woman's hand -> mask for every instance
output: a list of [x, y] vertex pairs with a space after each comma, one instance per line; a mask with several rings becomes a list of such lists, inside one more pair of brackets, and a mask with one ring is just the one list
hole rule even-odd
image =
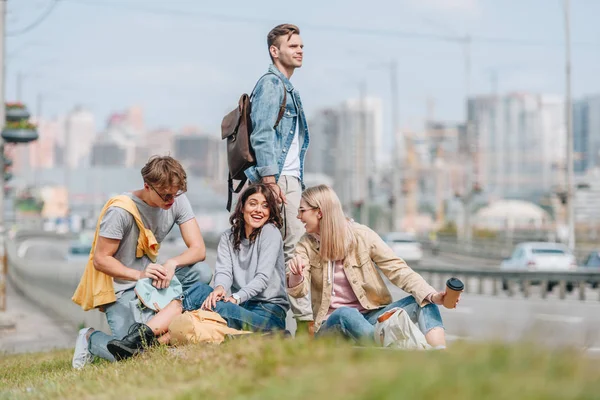
[[304, 262], [300, 256], [297, 255], [290, 259], [288, 263], [288, 267], [290, 271], [293, 275], [302, 276], [305, 267]]
[[219, 301], [223, 300], [226, 294], [226, 293], [225, 289], [221, 286], [217, 286], [208, 296], [203, 303], [201, 307], [201, 309], [208, 310], [213, 310], [216, 306], [217, 301]]
[[[442, 292], [438, 292], [432, 295], [430, 299], [430, 301], [434, 304], [439, 305], [443, 305], [446, 294], [446, 290]], [[459, 304], [460, 298], [460, 294], [456, 301], [455, 307]]]
[[226, 298], [222, 301], [226, 302], [230, 302], [237, 305], [239, 304], [237, 299], [236, 299], [232, 296], [230, 296]]

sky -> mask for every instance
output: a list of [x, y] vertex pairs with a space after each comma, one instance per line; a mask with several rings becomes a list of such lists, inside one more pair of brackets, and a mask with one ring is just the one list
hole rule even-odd
[[[402, 127], [416, 129], [423, 124], [429, 100], [434, 118], [444, 121], [459, 121], [465, 117], [465, 95], [522, 91], [565, 95], [564, 0], [333, 0], [286, 2], [263, 1], [133, 0], [59, 0], [42, 22], [22, 34], [52, 6], [53, 0], [12, 0], [8, 3], [6, 50], [6, 98], [13, 101], [17, 95], [17, 73], [22, 73], [21, 98], [36, 114], [38, 93], [42, 95], [41, 114], [47, 118], [67, 112], [79, 103], [95, 113], [101, 130], [109, 114], [137, 104], [143, 107], [148, 128], [198, 126], [205, 132], [219, 136], [222, 117], [236, 105], [240, 94], [248, 92], [270, 63], [265, 36], [274, 25], [287, 22], [299, 25], [305, 46], [304, 65], [293, 74], [292, 82], [299, 91], [309, 118], [320, 108], [337, 106], [346, 99], [358, 96], [361, 82], [365, 82], [368, 95], [382, 98], [384, 103], [384, 143], [391, 138], [390, 81], [390, 63], [396, 60], [399, 97], [398, 116]], [[572, 45], [572, 91], [575, 98], [600, 93], [600, 23], [600, 0], [572, 0], [570, 9]], [[471, 37], [471, 46], [464, 45], [466, 36]], [[470, 60], [470, 69], [466, 68], [466, 54]]]

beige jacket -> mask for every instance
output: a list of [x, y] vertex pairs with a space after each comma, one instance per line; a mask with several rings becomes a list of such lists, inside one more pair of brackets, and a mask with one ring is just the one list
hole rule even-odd
[[[426, 297], [437, 291], [426, 282], [419, 274], [415, 272], [373, 231], [368, 227], [352, 222], [351, 225], [354, 236], [354, 245], [343, 262], [344, 271], [349, 282], [360, 303], [365, 309], [372, 310], [389, 305], [392, 301], [392, 297], [381, 276], [379, 270], [394, 284], [403, 290], [413, 295], [420, 306], [428, 304]], [[330, 306], [332, 288], [327, 277], [328, 267], [328, 262], [320, 258], [319, 249], [319, 242], [311, 235], [305, 233], [296, 246], [295, 251], [304, 261], [304, 280], [294, 287], [288, 288], [289, 295], [297, 298], [305, 296], [310, 290], [316, 332], [322, 324]]]

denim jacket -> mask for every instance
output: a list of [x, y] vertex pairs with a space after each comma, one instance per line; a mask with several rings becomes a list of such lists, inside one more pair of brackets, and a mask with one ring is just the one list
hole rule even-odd
[[[297, 124], [299, 124], [300, 162], [300, 180], [304, 188], [303, 180], [304, 160], [309, 143], [309, 131], [299, 93], [285, 76], [272, 63], [268, 70], [268, 74], [259, 79], [252, 96], [251, 110], [252, 132], [250, 140], [255, 153], [256, 165], [247, 169], [245, 173], [251, 182], [259, 182], [262, 177], [274, 175], [276, 180], [278, 181], [284, 165], [285, 159], [291, 145]], [[283, 98], [284, 84], [287, 94], [286, 109], [278, 126], [274, 128]]]

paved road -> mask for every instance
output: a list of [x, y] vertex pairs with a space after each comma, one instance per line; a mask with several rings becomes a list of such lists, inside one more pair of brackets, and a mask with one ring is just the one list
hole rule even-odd
[[[503, 293], [499, 296], [464, 294], [459, 307], [454, 310], [441, 309], [449, 340], [459, 339], [480, 341], [487, 340], [512, 341], [519, 340], [531, 340], [553, 346], [564, 345], [586, 348], [591, 353], [600, 355], [600, 328], [598, 292], [593, 292], [592, 300], [583, 302], [576, 300], [575, 292], [568, 300], [558, 300], [557, 289], [545, 300], [541, 299], [538, 293], [539, 289], [533, 288], [531, 298], [525, 300], [521, 295], [511, 298]], [[42, 350], [51, 345], [59, 347], [72, 347], [75, 333], [73, 328], [55, 326], [49, 317], [42, 314], [27, 302], [22, 301], [13, 290], [9, 290], [9, 310], [15, 310], [11, 306], [20, 305], [16, 312], [20, 315], [27, 315], [30, 320], [24, 320], [18, 333], [0, 333], [0, 351]], [[427, 256], [421, 265], [428, 266], [449, 266], [471, 268], [479, 266], [482, 261], [460, 256], [441, 255], [437, 257]], [[166, 245], [160, 250], [163, 258], [181, 251], [181, 247]], [[389, 286], [395, 300], [407, 296], [404, 292], [390, 284]], [[207, 262], [214, 267], [216, 256], [214, 249], [207, 252]], [[295, 331], [295, 321], [288, 315], [288, 324], [291, 331]], [[33, 258], [38, 256], [37, 250], [33, 248], [28, 251], [28, 255]], [[486, 285], [486, 293], [491, 293], [489, 281]], [[46, 333], [38, 328], [47, 325]], [[46, 254], [43, 248], [39, 248], [39, 252]], [[80, 257], [81, 261], [85, 263], [85, 257]], [[47, 337], [58, 338], [53, 341]], [[469, 286], [476, 287], [475, 282]], [[65, 329], [69, 333], [65, 337]]]
[[69, 348], [74, 346], [76, 334], [76, 328], [68, 324], [60, 324], [50, 315], [43, 312], [33, 303], [19, 294], [9, 283], [7, 287], [7, 312], [0, 314], [0, 320], [14, 322], [14, 329], [0, 330], [0, 354], [5, 353], [18, 353], [44, 351], [56, 348]]

